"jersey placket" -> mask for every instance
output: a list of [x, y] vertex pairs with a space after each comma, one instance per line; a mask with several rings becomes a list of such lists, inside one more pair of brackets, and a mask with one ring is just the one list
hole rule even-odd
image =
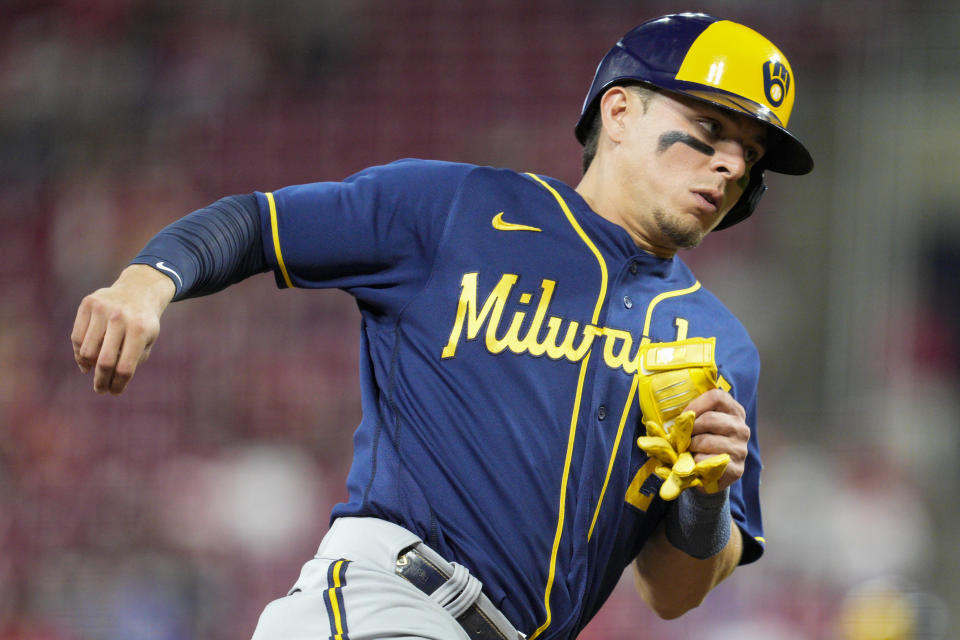
[[608, 334], [602, 344], [598, 345], [597, 364], [592, 397], [591, 450], [583, 476], [590, 478], [590, 520], [586, 536], [590, 541], [597, 530], [610, 531], [610, 518], [616, 518], [623, 498], [625, 473], [634, 436], [636, 415], [631, 409], [636, 399], [635, 373], [606, 361], [605, 355], [612, 353], [627, 353], [632, 361], [641, 341], [643, 321], [642, 310], [634, 301], [637, 291], [636, 282], [639, 271], [637, 263], [631, 260], [622, 265], [610, 289], [603, 326], [626, 333], [617, 337]]

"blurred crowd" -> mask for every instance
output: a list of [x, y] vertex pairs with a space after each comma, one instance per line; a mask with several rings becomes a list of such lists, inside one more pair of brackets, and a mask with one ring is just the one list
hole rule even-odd
[[[68, 334], [81, 296], [109, 282], [154, 232], [172, 220], [227, 194], [345, 176], [364, 167], [410, 155], [495, 164], [576, 180], [580, 165], [572, 128], [595, 64], [616, 37], [643, 19], [676, 9], [667, 2], [527, 2], [264, 0], [4, 0], [0, 5], [0, 518], [0, 640], [248, 638], [265, 603], [285, 593], [325, 532], [330, 507], [342, 498], [359, 406], [356, 367], [359, 315], [343, 292], [278, 291], [266, 275], [241, 284], [229, 295], [172, 305], [153, 354], [122, 397], [98, 397], [73, 363]], [[688, 617], [665, 624], [639, 607], [627, 577], [583, 638], [849, 640], [945, 639], [950, 609], [926, 578], [941, 560], [935, 549], [938, 521], [923, 477], [882, 443], [818, 443], [816, 429], [775, 411], [788, 392], [772, 386], [771, 401], [761, 405], [768, 557], [741, 571]], [[715, 277], [729, 276], [730, 306], [749, 305], [737, 266], [756, 260], [772, 264], [769, 223], [704, 246], [689, 262]], [[905, 356], [955, 377], [956, 316], [930, 313], [930, 339]], [[796, 349], [780, 333], [782, 316], [754, 312], [751, 328], [761, 348]], [[832, 55], [822, 41], [807, 53], [807, 73], [828, 73]], [[802, 49], [806, 35], [799, 21], [772, 36], [788, 50]], [[770, 9], [757, 1], [736, 18], [771, 21]], [[780, 286], [754, 272], [750, 285], [762, 292]], [[929, 253], [955, 266], [955, 244]], [[791, 382], [773, 365], [774, 382]]]

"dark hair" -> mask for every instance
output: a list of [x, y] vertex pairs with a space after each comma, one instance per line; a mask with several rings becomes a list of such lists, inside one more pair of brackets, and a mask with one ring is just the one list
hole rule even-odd
[[[599, 136], [602, 126], [602, 119], [599, 108], [599, 103], [602, 98], [601, 95], [591, 107], [593, 114], [585, 136], [582, 158], [582, 170], [585, 174], [597, 153]], [[656, 90], [648, 85], [637, 82], [623, 82], [612, 86], [623, 86], [634, 91], [641, 101], [645, 112]]]
[[582, 173], [586, 173], [596, 154], [601, 126], [601, 117], [599, 109], [595, 109], [594, 114], [586, 134], [582, 155]]

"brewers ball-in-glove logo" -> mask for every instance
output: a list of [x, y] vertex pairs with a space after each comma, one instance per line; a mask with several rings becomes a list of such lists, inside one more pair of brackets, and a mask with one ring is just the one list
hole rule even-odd
[[783, 102], [789, 90], [790, 82], [790, 72], [783, 63], [778, 61], [768, 60], [763, 66], [764, 89], [766, 98], [773, 107], [779, 107]]

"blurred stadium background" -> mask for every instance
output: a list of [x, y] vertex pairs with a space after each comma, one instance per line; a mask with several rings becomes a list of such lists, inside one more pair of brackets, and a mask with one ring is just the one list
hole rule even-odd
[[653, 1], [269, 0], [1, 0], [0, 13], [0, 638], [38, 640], [248, 638], [264, 604], [286, 591], [326, 530], [329, 508], [342, 497], [359, 403], [356, 379], [357, 311], [343, 292], [277, 291], [269, 275], [251, 279], [226, 295], [171, 306], [153, 356], [122, 397], [99, 397], [73, 364], [68, 335], [80, 297], [111, 280], [152, 234], [169, 221], [227, 194], [345, 176], [370, 165], [412, 156], [495, 164], [578, 181], [580, 151], [571, 131], [597, 61], [626, 29], [662, 13], [695, 8], [750, 24], [775, 41], [793, 62], [799, 93], [791, 127], [813, 151], [818, 167], [808, 178], [769, 176], [771, 188], [752, 222], [715, 235], [687, 258], [702, 279], [745, 321], [763, 355], [760, 435], [765, 464], [763, 492], [768, 554], [713, 593], [701, 608], [672, 623], [658, 622], [639, 605], [626, 579], [583, 639], [887, 640], [960, 637], [960, 472], [960, 368], [960, 175], [960, 5], [943, 0], [674, 2]]

